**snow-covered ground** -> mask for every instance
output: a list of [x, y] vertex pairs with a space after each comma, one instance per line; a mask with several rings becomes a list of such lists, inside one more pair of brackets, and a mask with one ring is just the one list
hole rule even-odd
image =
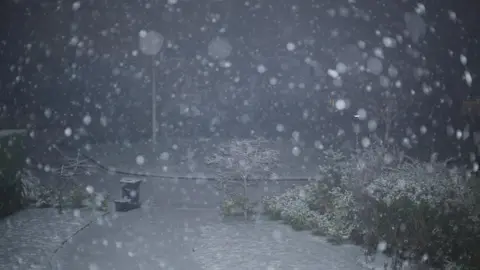
[[[241, 220], [223, 221], [217, 208], [222, 201], [222, 196], [209, 181], [168, 179], [158, 178], [147, 178], [140, 191], [142, 208], [125, 213], [110, 214], [81, 231], [53, 256], [54, 269], [155, 269], [164, 267], [174, 269], [329, 269], [366, 269], [361, 265], [362, 251], [360, 247], [331, 245], [322, 238], [312, 236], [307, 232], [293, 232], [289, 226], [259, 218], [254, 222], [246, 223]], [[129, 148], [117, 145], [94, 145], [88, 153], [107, 165], [122, 170], [165, 172], [163, 166], [181, 176], [203, 169], [189, 170], [188, 163], [181, 165], [188, 155], [188, 149], [196, 149], [196, 154], [190, 156], [190, 161], [204, 165], [203, 158], [211, 153], [218, 142], [194, 140], [162, 142], [154, 152], [148, 143], [133, 145]], [[45, 258], [51, 256], [55, 247], [83, 224], [83, 219], [78, 220], [71, 216], [54, 216], [56, 210], [46, 210], [35, 219], [20, 222], [23, 211], [16, 215], [22, 226], [10, 226], [6, 233], [10, 236], [1, 248], [7, 251], [7, 243], [13, 241], [23, 248], [10, 248], [3, 260], [8, 269], [15, 269], [11, 260], [21, 256], [30, 264], [46, 262]], [[100, 192], [105, 191], [112, 194], [111, 200], [120, 197], [120, 176], [98, 171], [77, 180]], [[314, 148], [305, 147], [299, 156], [292, 155], [292, 145], [287, 143], [276, 147], [284, 154], [281, 162], [293, 164], [291, 168], [300, 168], [306, 164], [304, 172], [312, 173], [317, 163], [305, 160], [319, 157]], [[265, 195], [280, 194], [290, 187], [304, 183], [296, 181], [267, 181], [251, 187], [249, 193], [252, 198], [258, 200]], [[147, 161], [140, 165], [135, 161], [140, 154]], [[36, 230], [41, 233], [38, 240], [32, 236]], [[39, 247], [48, 241], [47, 249]], [[162, 158], [165, 152], [169, 153], [168, 159]], [[45, 217], [52, 214], [53, 218]]]
[[363, 257], [361, 248], [351, 245], [335, 246], [327, 242], [324, 238], [313, 236], [307, 232], [300, 232], [294, 231], [288, 226], [272, 221], [260, 221], [253, 223], [220, 223], [201, 226], [194, 257], [205, 269], [239, 269], [296, 270], [318, 270], [343, 269], [347, 270], [365, 269], [359, 262]]
[[82, 231], [54, 256], [55, 269], [188, 269], [197, 270], [234, 269], [296, 269], [300, 270], [341, 269], [357, 270], [366, 269], [359, 261], [362, 257], [361, 248], [353, 246], [333, 246], [320, 237], [315, 237], [306, 232], [296, 232], [291, 230], [289, 226], [260, 219], [254, 222], [244, 222], [240, 220], [222, 220], [215, 209], [197, 209], [151, 206], [134, 211], [107, 216], [102, 223], [94, 223], [87, 229]]
[[73, 211], [67, 211], [60, 215], [56, 209], [28, 209], [19, 212], [0, 221], [0, 231], [1, 235], [0, 244], [0, 269], [17, 269], [21, 270], [34, 269], [40, 269], [51, 270], [50, 260], [55, 250], [59, 248], [63, 242], [72, 236], [79, 230], [98, 216], [89, 210]]

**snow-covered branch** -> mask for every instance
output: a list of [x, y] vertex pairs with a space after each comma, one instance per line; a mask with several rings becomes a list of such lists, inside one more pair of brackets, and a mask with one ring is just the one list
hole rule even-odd
[[206, 158], [206, 163], [209, 165], [214, 165], [220, 169], [219, 173], [222, 178], [232, 179], [239, 178], [243, 179], [245, 178], [260, 177], [264, 174], [270, 172], [273, 167], [277, 165], [278, 161], [279, 153], [277, 150], [270, 149], [267, 147], [268, 141], [262, 138], [258, 138], [254, 139], [249, 139], [239, 140], [235, 139], [217, 146], [217, 152], [210, 157]]
[[[250, 210], [247, 194], [247, 188], [249, 184], [249, 180], [258, 180], [266, 176], [270, 172], [272, 168], [278, 164], [279, 151], [268, 148], [268, 141], [261, 137], [253, 139], [243, 139], [245, 140], [234, 139], [219, 145], [216, 152], [210, 157], [206, 158], [205, 162], [209, 165], [216, 166], [218, 175], [218, 184], [217, 188], [221, 189], [224, 193], [228, 197], [225, 202], [229, 202], [228, 205], [232, 205], [232, 200], [236, 200], [241, 207], [246, 219]], [[236, 188], [240, 185], [243, 187], [243, 192], [239, 193]]]

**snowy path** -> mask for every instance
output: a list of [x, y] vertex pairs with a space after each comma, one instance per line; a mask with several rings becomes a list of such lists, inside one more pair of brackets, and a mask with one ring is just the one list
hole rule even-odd
[[320, 270], [343, 269], [347, 270], [363, 269], [357, 262], [363, 251], [358, 247], [346, 245], [342, 246], [333, 246], [322, 238], [313, 236], [307, 232], [295, 232], [288, 226], [272, 221], [260, 221], [255, 223], [243, 223], [217, 224], [202, 226], [200, 236], [197, 242], [197, 251], [194, 255], [195, 259], [206, 269], [243, 269], [290, 270], [294, 269], [301, 270]]
[[0, 244], [0, 269], [17, 269], [21, 270], [34, 269], [43, 269], [50, 270], [49, 260], [56, 249], [58, 249], [64, 241], [70, 237], [87, 224], [97, 217], [90, 210], [83, 210], [74, 214], [73, 211], [67, 211], [63, 214], [59, 214], [56, 209], [26, 209], [4, 219], [0, 221], [0, 231], [1, 235]]
[[96, 270], [107, 269], [121, 270], [126, 269], [171, 269], [212, 270], [235, 269], [318, 270], [345, 269], [352, 270], [363, 269], [356, 260], [361, 254], [360, 248], [352, 246], [333, 246], [320, 238], [314, 237], [305, 232], [294, 232], [287, 226], [271, 221], [260, 221], [249, 223], [238, 221], [223, 222], [216, 211], [212, 209], [176, 209], [169, 207], [151, 207], [107, 217], [103, 224], [94, 224], [80, 233], [55, 255], [55, 269], [92, 269]]

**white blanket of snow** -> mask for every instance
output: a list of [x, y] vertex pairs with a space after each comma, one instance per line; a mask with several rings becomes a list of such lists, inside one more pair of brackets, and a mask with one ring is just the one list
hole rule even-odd
[[383, 269], [383, 263], [387, 259], [383, 256], [377, 256], [376, 265], [372, 264], [368, 265], [362, 263], [364, 259], [362, 248], [351, 245], [332, 245], [323, 238], [314, 236], [307, 232], [295, 232], [288, 226], [272, 221], [259, 221], [254, 223], [213, 224], [201, 227], [201, 235], [198, 241], [194, 258], [204, 269], [215, 270], [222, 270], [226, 269], [233, 270], [259, 269], [272, 270], [328, 270], [343, 269], [347, 270], [366, 269]]
[[95, 217], [91, 211], [87, 210], [82, 210], [79, 212], [67, 211], [63, 214], [59, 214], [57, 209], [26, 209], [4, 219], [0, 219], [0, 269], [41, 269], [50, 270], [49, 261], [55, 250], [60, 246], [62, 242], [71, 237], [74, 233], [87, 224]]

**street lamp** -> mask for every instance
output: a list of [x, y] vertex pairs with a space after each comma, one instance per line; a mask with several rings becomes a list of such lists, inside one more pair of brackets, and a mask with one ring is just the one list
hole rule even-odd
[[160, 51], [163, 45], [164, 37], [160, 33], [153, 31], [148, 31], [142, 30], [139, 34], [139, 45], [140, 49], [143, 54], [148, 55], [152, 57], [152, 144], [156, 144], [157, 123], [156, 122], [156, 85], [155, 62], [155, 57]]

